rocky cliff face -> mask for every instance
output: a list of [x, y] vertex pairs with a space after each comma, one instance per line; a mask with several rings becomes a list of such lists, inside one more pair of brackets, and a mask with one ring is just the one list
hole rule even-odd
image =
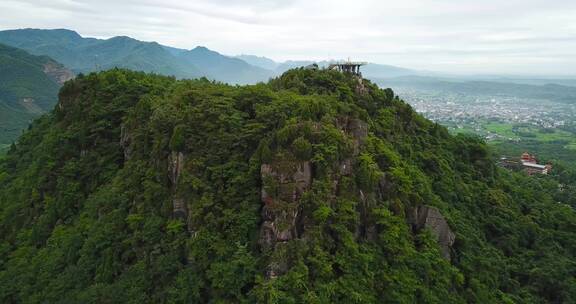
[[132, 139], [127, 127], [123, 124], [120, 129], [121, 131], [120, 145], [122, 148], [124, 156], [124, 160], [126, 161], [130, 160], [132, 153], [133, 148], [131, 146]]
[[420, 206], [412, 209], [412, 211], [408, 219], [415, 231], [420, 231], [423, 229], [429, 229], [436, 238], [441, 250], [443, 257], [449, 261], [451, 258], [451, 248], [454, 243], [456, 236], [452, 231], [444, 217], [437, 208], [429, 206]]
[[[167, 173], [173, 195], [173, 217], [184, 221], [188, 226], [188, 207], [186, 198], [178, 192], [178, 186], [180, 182], [180, 177], [184, 171], [184, 167], [186, 160], [185, 153], [177, 151], [172, 151], [168, 156], [167, 163], [168, 161]], [[124, 156], [124, 161], [129, 161], [132, 157], [134, 147], [132, 146], [133, 138], [128, 126], [123, 124], [120, 128], [120, 143]]]
[[180, 177], [184, 169], [185, 159], [184, 153], [180, 152], [173, 151], [170, 155], [168, 161], [168, 168], [169, 178], [171, 182], [172, 186], [172, 192], [174, 193], [173, 202], [173, 214], [174, 218], [180, 219], [186, 222], [188, 221], [188, 211], [187, 204], [185, 198], [180, 195], [177, 190]]
[[[269, 163], [262, 164], [260, 171], [262, 183], [261, 196], [262, 206], [262, 221], [260, 233], [260, 244], [263, 251], [271, 253], [272, 258], [269, 262], [267, 277], [271, 279], [281, 275], [290, 268], [290, 262], [282, 258], [288, 248], [288, 242], [297, 239], [306, 239], [306, 224], [311, 220], [306, 218], [302, 209], [301, 199], [312, 186], [315, 178], [314, 173], [314, 167], [310, 161], [295, 160], [289, 153], [285, 154], [279, 153], [280, 157]], [[376, 200], [387, 200], [390, 190], [393, 186], [386, 175], [382, 176], [374, 189], [365, 191], [348, 184], [343, 184], [343, 178], [353, 178], [357, 169], [357, 161], [368, 136], [368, 123], [359, 119], [344, 116], [335, 120], [334, 126], [344, 134], [352, 143], [352, 153], [334, 165], [334, 169], [329, 175], [332, 187], [331, 197], [335, 200], [345, 192], [352, 195], [357, 202], [356, 211], [360, 220], [355, 229], [355, 239], [369, 242], [376, 241], [378, 233], [377, 225], [369, 218], [370, 210]], [[406, 224], [412, 226], [414, 233], [418, 233], [425, 229], [430, 229], [438, 242], [443, 256], [449, 260], [451, 248], [455, 239], [455, 235], [438, 209], [427, 206], [408, 208]], [[391, 209], [404, 207], [391, 205]], [[399, 209], [397, 213], [405, 213]]]
[[[305, 237], [305, 228], [303, 223], [307, 221], [302, 216], [301, 198], [311, 187], [314, 177], [314, 169], [311, 161], [299, 161], [286, 156], [274, 160], [274, 162], [261, 165], [261, 176], [262, 182], [261, 199], [263, 204], [262, 213], [262, 222], [260, 236], [260, 244], [264, 251], [270, 251], [279, 256], [285, 248], [288, 241]], [[355, 157], [360, 153], [360, 149], [368, 135], [368, 124], [360, 119], [348, 117], [341, 117], [334, 122], [335, 126], [348, 137], [352, 140], [353, 151], [351, 156], [341, 161], [335, 166], [336, 170], [331, 175], [333, 189], [332, 197], [337, 197], [339, 190], [339, 184], [342, 176], [351, 176], [354, 172]], [[270, 262], [267, 277], [272, 278], [282, 274], [289, 266], [285, 260], [277, 259]], [[359, 201], [365, 201], [366, 197], [360, 190], [357, 195]], [[364, 228], [359, 227], [358, 231]]]
[[262, 236], [261, 245], [268, 247], [273, 247], [275, 243], [287, 241], [298, 237], [298, 232], [296, 228], [296, 223], [299, 213], [299, 201], [302, 196], [310, 187], [312, 180], [312, 168], [310, 162], [288, 161], [272, 164], [263, 164], [261, 167], [261, 174], [264, 185], [261, 194], [262, 201], [264, 205], [262, 214], [264, 222], [262, 226]]
[[[284, 160], [269, 164], [263, 164], [261, 167], [261, 175], [263, 183], [263, 187], [261, 191], [261, 198], [264, 205], [262, 209], [262, 218], [263, 222], [261, 226], [260, 237], [260, 244], [265, 251], [270, 251], [279, 252], [283, 250], [286, 242], [299, 237], [301, 232], [297, 224], [300, 218], [301, 208], [300, 199], [305, 192], [310, 188], [312, 181], [312, 167], [310, 161], [297, 161]], [[273, 278], [287, 270], [287, 262], [282, 260], [278, 261], [269, 264], [266, 277]]]

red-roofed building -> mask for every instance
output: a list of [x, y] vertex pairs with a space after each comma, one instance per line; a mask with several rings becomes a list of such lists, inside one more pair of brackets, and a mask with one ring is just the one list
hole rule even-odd
[[529, 152], [524, 152], [521, 157], [521, 161], [525, 172], [530, 175], [537, 174], [547, 174], [551, 171], [552, 167], [550, 164], [544, 165], [538, 164], [535, 156], [528, 153]]

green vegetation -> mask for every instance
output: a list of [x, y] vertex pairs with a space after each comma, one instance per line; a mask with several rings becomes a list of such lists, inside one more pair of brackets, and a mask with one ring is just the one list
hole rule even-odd
[[490, 123], [482, 124], [482, 125], [487, 131], [498, 134], [499, 135], [505, 137], [509, 139], [518, 139], [519, 135], [515, 132], [514, 131], [512, 124], [502, 123], [488, 122]]
[[553, 167], [549, 178], [553, 179], [563, 190], [556, 195], [562, 196], [559, 200], [569, 205], [576, 207], [576, 153], [573, 152], [576, 150], [576, 129], [571, 125], [565, 126], [561, 128], [541, 128], [536, 126], [525, 124], [513, 124], [482, 120], [474, 123], [475, 128], [466, 125], [461, 128], [450, 128], [454, 133], [473, 134], [478, 134], [482, 136], [488, 136], [492, 138], [488, 143], [498, 156], [513, 157], [519, 157], [523, 152], [528, 152], [537, 156], [539, 162], [543, 164], [550, 163]]
[[449, 128], [454, 134], [475, 134], [484, 137], [490, 138], [488, 142], [494, 148], [498, 155], [503, 155], [512, 157], [521, 155], [524, 152], [529, 152], [536, 155], [544, 162], [550, 162], [559, 163], [565, 166], [576, 170], [576, 140], [576, 131], [572, 126], [568, 126], [561, 128], [543, 128], [526, 124], [515, 124], [483, 120], [479, 120], [469, 125], [465, 125], [458, 128], [449, 125]]
[[518, 124], [499, 122], [484, 120], [479, 120], [470, 125], [465, 125], [458, 128], [451, 126], [450, 129], [456, 133], [476, 134], [482, 136], [497, 135], [491, 142], [500, 143], [510, 141], [534, 141], [544, 143], [563, 143], [566, 148], [570, 146], [576, 145], [576, 134], [569, 130], [565, 130], [560, 128], [542, 128], [537, 126], [526, 124]]
[[45, 111], [50, 110], [57, 100], [57, 96], [60, 85], [44, 71], [46, 64], [57, 68], [61, 66], [47, 57], [40, 57], [31, 55], [21, 50], [0, 44], [0, 155], [3, 151], [2, 146], [12, 144], [31, 121]]
[[[446, 129], [421, 117], [389, 90], [382, 90], [365, 80], [360, 88], [357, 80], [333, 71], [292, 70], [266, 84], [233, 87], [204, 79], [180, 81], [171, 78], [119, 70], [91, 74], [66, 83], [60, 93], [59, 107], [36, 121], [0, 163], [0, 302], [7, 303], [408, 303], [568, 303], [576, 301], [576, 214], [554, 179], [530, 177], [496, 169], [489, 149], [479, 138], [463, 135], [451, 136]], [[293, 226], [296, 236], [271, 249], [262, 243], [263, 208], [261, 189], [278, 196], [298, 185], [276, 183], [261, 173], [262, 164], [273, 164], [290, 172], [292, 163], [311, 163], [312, 184], [299, 197], [297, 203], [280, 200], [265, 208], [276, 214], [297, 214], [297, 221], [281, 223], [277, 229]], [[430, 230], [414, 230], [408, 223], [413, 209], [426, 204], [439, 209], [456, 235], [449, 261], [444, 259]], [[187, 216], [175, 216], [174, 205], [183, 199]], [[272, 264], [285, 268], [275, 278], [267, 273]], [[349, 160], [354, 169], [350, 174], [342, 173], [341, 164]], [[343, 121], [354, 121], [358, 126], [344, 132]]]

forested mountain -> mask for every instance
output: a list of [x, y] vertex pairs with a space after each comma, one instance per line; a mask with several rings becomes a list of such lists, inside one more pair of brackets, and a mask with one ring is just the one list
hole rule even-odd
[[77, 73], [83, 73], [119, 67], [174, 76], [184, 78], [192, 78], [201, 76], [202, 72], [192, 64], [177, 59], [167, 50], [162, 46], [154, 42], [145, 42], [122, 36], [103, 40], [91, 38], [84, 38], [75, 32], [68, 30], [48, 30], [25, 29], [17, 30], [0, 31], [0, 42], [29, 51], [33, 54], [49, 56], [60, 62]]
[[84, 73], [108, 69], [116, 67], [148, 72], [152, 72], [179, 78], [197, 78], [202, 76], [229, 83], [255, 83], [259, 81], [266, 81], [273, 76], [273, 72], [249, 64], [239, 59], [222, 55], [203, 47], [198, 47], [191, 50], [186, 50], [163, 46], [155, 42], [144, 42], [126, 36], [114, 37], [106, 40], [82, 37], [73, 31], [63, 29], [55, 30], [22, 29], [16, 30], [0, 31], [0, 42], [29, 51], [34, 54], [50, 56], [78, 73]]
[[291, 70], [266, 84], [233, 86], [202, 80], [183, 80], [120, 70], [81, 75], [63, 86], [57, 108], [37, 121], [0, 163], [0, 303], [509, 303], [572, 303], [576, 301], [576, 213], [562, 201], [557, 183], [545, 177], [537, 178], [498, 170], [485, 144], [475, 137], [451, 136], [446, 129], [421, 117], [389, 89], [383, 90], [369, 82], [332, 71]]
[[58, 91], [61, 84], [72, 77], [71, 72], [67, 70], [60, 64], [45, 56], [33, 56], [22, 50], [0, 44], [0, 149], [16, 140], [23, 130], [29, 124], [31, 120], [43, 113], [49, 111], [56, 104]]

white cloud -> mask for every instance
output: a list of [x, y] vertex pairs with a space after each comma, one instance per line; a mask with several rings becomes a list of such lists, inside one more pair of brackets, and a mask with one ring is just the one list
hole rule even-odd
[[419, 69], [469, 73], [553, 74], [573, 74], [576, 67], [576, 21], [576, 1], [570, 0], [483, 0], [406, 0], [398, 1], [358, 0], [354, 1], [332, 0], [197, 0], [193, 1], [173, 0], [50, 0], [1, 0], [0, 5], [0, 29], [31, 27], [38, 28], [70, 28], [85, 36], [107, 37], [122, 35], [184, 48], [204, 45], [227, 54], [249, 53], [268, 56], [277, 60], [306, 59], [352, 58]]

